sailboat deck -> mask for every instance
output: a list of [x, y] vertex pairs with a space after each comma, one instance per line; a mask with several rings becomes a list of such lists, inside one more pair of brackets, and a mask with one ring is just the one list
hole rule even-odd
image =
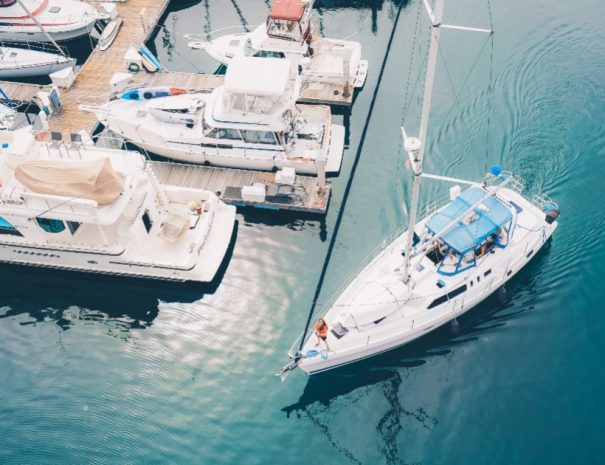
[[[160, 183], [175, 186], [207, 189], [213, 191], [226, 203], [238, 206], [246, 206], [274, 210], [287, 210], [315, 214], [326, 214], [331, 188], [329, 184], [322, 190], [316, 177], [297, 175], [293, 186], [279, 185], [275, 183], [275, 173], [247, 170], [203, 166], [177, 163], [149, 161]], [[252, 202], [243, 200], [241, 196], [242, 187], [261, 182], [267, 186], [267, 195], [264, 202]]]

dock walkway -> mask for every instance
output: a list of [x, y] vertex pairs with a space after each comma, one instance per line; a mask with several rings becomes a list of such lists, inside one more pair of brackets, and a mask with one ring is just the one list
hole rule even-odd
[[[238, 206], [248, 206], [265, 209], [294, 211], [315, 214], [326, 214], [331, 188], [329, 182], [323, 190], [319, 187], [317, 178], [309, 176], [297, 176], [293, 185], [279, 185], [275, 183], [275, 173], [247, 170], [214, 167], [176, 163], [152, 161], [148, 161], [160, 182], [164, 184], [207, 189], [213, 191], [226, 203]], [[258, 182], [265, 184], [267, 192], [265, 202], [251, 202], [243, 200], [241, 194], [242, 187], [251, 185]]]

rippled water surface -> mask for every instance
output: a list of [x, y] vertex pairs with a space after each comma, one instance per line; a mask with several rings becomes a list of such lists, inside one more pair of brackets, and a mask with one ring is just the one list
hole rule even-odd
[[[236, 242], [224, 278], [218, 287], [150, 283], [3, 267], [0, 271], [0, 464], [387, 464], [420, 463], [476, 464], [597, 463], [602, 461], [605, 324], [605, 249], [602, 245], [605, 213], [605, 52], [604, 3], [596, 0], [554, 1], [491, 0], [495, 44], [483, 34], [444, 31], [433, 107], [427, 170], [451, 176], [479, 177], [496, 162], [524, 177], [530, 191], [544, 190], [559, 202], [563, 214], [554, 239], [508, 286], [504, 300], [491, 298], [462, 318], [457, 335], [444, 328], [404, 348], [313, 380], [297, 371], [283, 385], [274, 375], [286, 361], [285, 353], [303, 327], [366, 118], [395, 16], [402, 10], [335, 249], [320, 300], [327, 301], [371, 251], [407, 217], [401, 205], [409, 193], [409, 173], [404, 170], [399, 128], [403, 120], [411, 133], [418, 129], [419, 71], [427, 47], [428, 29], [422, 12], [417, 26], [419, 0], [403, 4], [386, 0], [316, 0], [322, 33], [361, 41], [371, 66], [368, 80], [349, 115], [334, 116], [349, 129], [343, 172], [335, 181], [331, 207], [325, 222], [266, 213], [240, 212]], [[199, 2], [175, 2], [153, 44], [169, 70], [213, 72], [218, 65], [201, 52], [187, 50], [184, 33], [206, 33], [232, 25], [253, 26], [263, 21], [269, 0], [203, 0]], [[445, 22], [489, 28], [490, 16], [485, 0], [448, 1]], [[422, 203], [444, 197], [446, 186], [426, 182]]]

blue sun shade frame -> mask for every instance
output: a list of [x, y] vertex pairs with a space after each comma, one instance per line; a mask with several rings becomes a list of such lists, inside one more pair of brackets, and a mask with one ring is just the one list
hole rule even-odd
[[[500, 201], [493, 197], [488, 197], [480, 204], [486, 208], [474, 208], [476, 216], [471, 222], [460, 221], [440, 237], [442, 241], [461, 255], [474, 249], [503, 226], [512, 221], [512, 211]], [[432, 216], [427, 225], [428, 230], [433, 234], [437, 233], [479, 201], [488, 193], [480, 187], [471, 187], [462, 193], [443, 209]]]

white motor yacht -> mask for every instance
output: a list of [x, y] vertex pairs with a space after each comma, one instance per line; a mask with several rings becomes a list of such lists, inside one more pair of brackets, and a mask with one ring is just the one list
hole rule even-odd
[[191, 48], [204, 50], [211, 56], [227, 66], [236, 58], [248, 56], [282, 58], [288, 59], [296, 72], [300, 71], [305, 81], [345, 85], [346, 82], [355, 87], [362, 87], [366, 79], [368, 68], [368, 61], [361, 59], [362, 48], [360, 43], [352, 41], [324, 38], [319, 36], [312, 26], [311, 18], [312, 2], [308, 0], [274, 0], [267, 20], [251, 32], [243, 33], [227, 34], [210, 41], [193, 40], [188, 43]]
[[49, 42], [48, 35], [55, 41], [64, 41], [87, 35], [91, 32], [96, 22], [101, 19], [107, 19], [107, 15], [103, 15], [92, 6], [84, 1], [72, 0], [0, 0], [0, 41], [39, 42]]
[[235, 222], [235, 207], [225, 205], [210, 191], [160, 184], [150, 167], [138, 152], [102, 148], [87, 144], [59, 145], [36, 141], [28, 127], [17, 131], [3, 131], [0, 164], [0, 261], [5, 263], [164, 280], [208, 282], [214, 278], [229, 247]]
[[240, 58], [232, 63], [226, 75], [224, 84], [211, 92], [193, 91], [177, 88], [143, 88], [127, 91], [102, 106], [89, 108], [106, 127], [129, 142], [161, 156], [188, 162], [238, 168], [262, 170], [290, 167], [303, 174], [316, 174], [319, 168], [328, 173], [337, 173], [340, 169], [344, 144], [344, 127], [331, 123], [331, 114], [329, 106], [296, 104], [300, 83], [299, 78], [292, 78], [287, 60], [250, 58]]
[[62, 69], [75, 66], [76, 59], [57, 54], [39, 50], [31, 49], [25, 49], [13, 47], [0, 47], [0, 79], [7, 79], [24, 77], [45, 76]]
[[[559, 212], [557, 204], [544, 195], [523, 196], [523, 181], [496, 166], [482, 183], [423, 173], [423, 161], [440, 31], [442, 27], [443, 0], [436, 0], [434, 11], [425, 3], [432, 26], [432, 38], [428, 58], [419, 137], [408, 137], [403, 128], [404, 143], [414, 180], [408, 229], [370, 258], [369, 262], [326, 309], [324, 319], [328, 326], [323, 342], [310, 331], [298, 340], [289, 353], [293, 361], [282, 369], [282, 380], [291, 369], [298, 367], [311, 375], [377, 355], [408, 343], [453, 320], [470, 310], [504, 285], [534, 257], [551, 237], [557, 227]], [[456, 183], [450, 190], [450, 201], [433, 213], [417, 222], [420, 185], [423, 178]], [[458, 29], [492, 33], [488, 30], [454, 27]]]

